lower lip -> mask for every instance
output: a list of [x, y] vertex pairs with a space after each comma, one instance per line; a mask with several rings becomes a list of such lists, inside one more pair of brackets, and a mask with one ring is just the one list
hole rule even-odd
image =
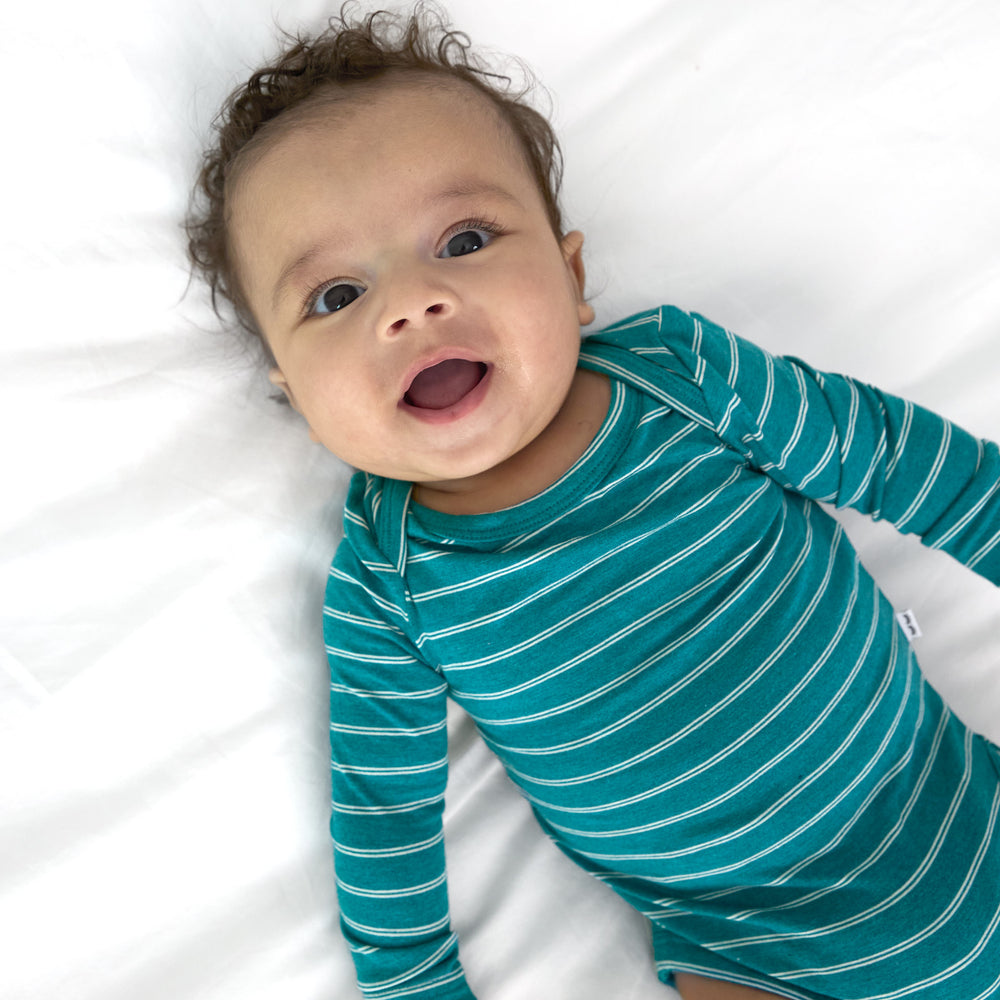
[[430, 424], [446, 424], [462, 419], [478, 407], [486, 395], [492, 378], [493, 370], [491, 365], [477, 384], [464, 396], [451, 406], [440, 409], [433, 409], [416, 407], [402, 400], [398, 403], [399, 408], [420, 421]]

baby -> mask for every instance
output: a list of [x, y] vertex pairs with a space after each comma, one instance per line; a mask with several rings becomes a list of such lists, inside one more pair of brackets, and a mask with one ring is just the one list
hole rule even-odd
[[920, 537], [1000, 582], [1000, 451], [925, 410], [854, 381], [768, 354], [699, 316], [661, 306], [580, 339], [594, 315], [586, 300], [581, 233], [564, 230], [558, 205], [559, 149], [546, 121], [495, 78], [433, 13], [422, 7], [403, 25], [387, 14], [336, 18], [322, 36], [295, 44], [226, 103], [188, 224], [192, 259], [267, 351], [272, 378], [321, 444], [356, 468], [326, 595], [325, 635], [332, 675], [333, 838], [342, 923], [367, 997], [471, 998], [448, 915], [442, 818], [447, 765], [446, 697], [464, 706], [556, 845], [650, 919], [658, 975], [689, 998], [1000, 998], [1000, 752], [954, 717], [920, 675], [902, 630], [838, 525], [816, 501], [857, 508]]

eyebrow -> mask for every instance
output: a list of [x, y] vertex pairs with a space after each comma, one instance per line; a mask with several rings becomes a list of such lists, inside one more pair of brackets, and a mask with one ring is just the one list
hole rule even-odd
[[[425, 199], [422, 207], [430, 207], [446, 202], [477, 196], [489, 196], [509, 202], [518, 207], [523, 207], [521, 201], [501, 185], [472, 179], [462, 179], [442, 191], [436, 192]], [[275, 284], [272, 297], [272, 308], [277, 308], [286, 291], [300, 273], [306, 269], [315, 259], [321, 256], [334, 244], [334, 240], [322, 240], [312, 245], [285, 266], [282, 270]]]

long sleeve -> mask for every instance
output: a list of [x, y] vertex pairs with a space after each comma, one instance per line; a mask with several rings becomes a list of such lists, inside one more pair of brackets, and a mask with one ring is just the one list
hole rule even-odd
[[333, 791], [332, 830], [342, 931], [351, 948], [362, 994], [380, 1000], [403, 996], [417, 1000], [469, 1000], [472, 996], [459, 963], [457, 940], [449, 925], [442, 818], [447, 774], [446, 685], [442, 677], [419, 659], [403, 632], [406, 602], [393, 592], [393, 571], [377, 562], [377, 553], [364, 552], [366, 530], [356, 518], [338, 552], [328, 582], [324, 632], [331, 671], [331, 736]]
[[1000, 583], [1000, 450], [995, 443], [979, 439], [934, 413], [845, 376], [821, 374], [794, 358], [777, 358], [700, 317], [666, 309], [661, 328], [664, 346], [704, 395], [720, 435], [745, 456], [747, 462], [798, 493], [888, 520], [902, 531], [919, 535], [925, 544], [945, 551], [995, 583]]

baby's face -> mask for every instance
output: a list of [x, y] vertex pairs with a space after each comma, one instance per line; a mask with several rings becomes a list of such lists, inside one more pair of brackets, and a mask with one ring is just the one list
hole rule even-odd
[[580, 327], [594, 317], [582, 297], [581, 235], [575, 232], [560, 240], [553, 234], [541, 196], [512, 138], [486, 99], [463, 83], [425, 85], [382, 83], [333, 106], [313, 110], [307, 121], [281, 135], [245, 170], [232, 195], [231, 234], [245, 291], [278, 365], [272, 376], [307, 422], [313, 437], [351, 465], [383, 476], [421, 483], [453, 483], [489, 470], [520, 450], [550, 424], [570, 388], [579, 349]]

